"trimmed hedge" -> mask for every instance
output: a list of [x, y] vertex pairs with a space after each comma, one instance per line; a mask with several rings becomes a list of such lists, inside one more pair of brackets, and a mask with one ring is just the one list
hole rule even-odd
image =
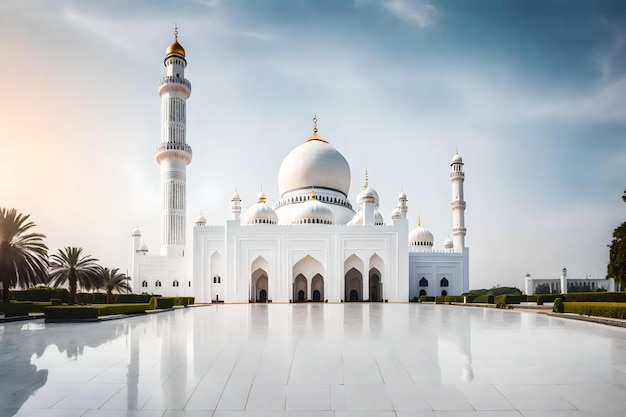
[[537, 296], [537, 305], [542, 305], [547, 302], [553, 302], [558, 298], [563, 298], [563, 296], [559, 294], [541, 294]]
[[562, 298], [556, 298], [554, 301], [553, 308], [553, 312], [561, 313], [565, 312], [564, 311], [563, 301]]
[[69, 291], [64, 288], [35, 287], [24, 290], [12, 291], [11, 290], [12, 298], [18, 301], [36, 301], [45, 302], [50, 301], [51, 298], [57, 298], [66, 303], [69, 301]]
[[446, 295], [448, 296], [444, 296], [444, 302], [451, 303], [449, 302], [464, 303], [465, 301], [465, 300], [464, 296], [460, 296]]
[[538, 299], [538, 295], [528, 295], [527, 298], [527, 302], [532, 302], [536, 303]]
[[435, 297], [433, 296], [429, 296], [423, 295], [419, 297], [419, 302], [433, 302], [435, 301]]
[[179, 298], [177, 297], [152, 297], [150, 301], [150, 308], [153, 309], [164, 309], [173, 308], [174, 306], [175, 298]]
[[31, 313], [43, 313], [45, 308], [53, 304], [50, 302], [16, 302], [14, 301], [9, 303], [0, 303], [0, 311], [4, 312], [5, 316], [8, 317], [25, 316]]
[[626, 302], [626, 292], [588, 292], [586, 293], [572, 293], [564, 294], [560, 297], [562, 297], [564, 302]]
[[568, 313], [573, 313], [582, 315], [606, 317], [622, 319], [626, 319], [626, 303], [610, 302], [563, 302], [563, 312]]
[[435, 296], [435, 304], [443, 304], [445, 301], [445, 296]]
[[146, 303], [150, 303], [150, 299], [154, 296], [146, 294], [120, 294], [116, 296], [115, 302], [118, 304], [129, 304]]
[[494, 302], [494, 296], [492, 295], [482, 295], [474, 298], [471, 302], [474, 303], [482, 303], [493, 304]]
[[106, 304], [107, 300], [107, 293], [87, 293], [81, 292], [83, 293], [77, 293], [77, 303], [82, 304]]
[[494, 297], [494, 301], [497, 306], [502, 306], [512, 304], [519, 304], [527, 301], [527, 296], [519, 294], [506, 294], [504, 295], [499, 295]]
[[95, 319], [101, 316], [120, 314], [138, 314], [143, 313], [150, 308], [150, 304], [146, 303], [140, 304], [106, 304], [90, 306], [50, 306], [44, 309], [44, 314], [46, 319], [64, 319], [68, 320], [73, 319]]
[[82, 306], [71, 305], [69, 306], [52, 306], [45, 309], [44, 314], [46, 320], [50, 319], [57, 320], [80, 319], [98, 319], [98, 310], [96, 307]]

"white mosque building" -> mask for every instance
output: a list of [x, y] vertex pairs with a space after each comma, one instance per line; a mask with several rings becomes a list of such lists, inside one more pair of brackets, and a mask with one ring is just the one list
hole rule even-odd
[[344, 156], [319, 134], [315, 118], [312, 135], [293, 149], [284, 159], [278, 172], [279, 199], [270, 206], [264, 191], [260, 191], [256, 203], [245, 207], [239, 194], [235, 192], [231, 197], [232, 217], [217, 225], [210, 225], [202, 215], [197, 218], [193, 230], [193, 251], [186, 254], [186, 167], [192, 160], [192, 149], [186, 142], [186, 102], [191, 92], [191, 84], [184, 76], [186, 57], [175, 31], [175, 40], [165, 51], [166, 76], [159, 81], [158, 90], [162, 104], [161, 143], [156, 150], [156, 159], [161, 171], [161, 255], [151, 255], [137, 228], [133, 233], [133, 291], [174, 295], [194, 295], [197, 302], [334, 302], [371, 301], [407, 302], [424, 295], [460, 294], [469, 290], [469, 250], [465, 244], [466, 230], [464, 220], [465, 202], [463, 192], [464, 175], [462, 158], [456, 153], [451, 162], [452, 204], [452, 239], [446, 239], [441, 249], [435, 249], [433, 234], [419, 223], [411, 232], [407, 219], [408, 199], [404, 192], [399, 193], [396, 205], [387, 221], [379, 209], [379, 196], [371, 186], [366, 173], [363, 190], [358, 194], [355, 209], [348, 198], [351, 179], [351, 168]]

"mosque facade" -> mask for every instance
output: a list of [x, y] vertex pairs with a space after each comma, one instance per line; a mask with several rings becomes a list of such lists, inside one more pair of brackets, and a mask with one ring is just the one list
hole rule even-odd
[[366, 172], [364, 185], [353, 206], [348, 196], [351, 180], [350, 166], [344, 156], [319, 134], [315, 118], [312, 135], [293, 149], [284, 159], [278, 172], [279, 199], [270, 205], [262, 189], [258, 194], [256, 203], [245, 208], [237, 191], [231, 196], [231, 217], [218, 225], [210, 225], [202, 215], [194, 221], [192, 254], [186, 254], [186, 167], [192, 160], [192, 149], [186, 142], [186, 101], [191, 93], [191, 83], [183, 77], [187, 63], [184, 50], [175, 32], [175, 40], [166, 50], [165, 65], [167, 74], [159, 81], [158, 90], [162, 102], [161, 141], [155, 152], [161, 173], [161, 255], [152, 255], [141, 239], [141, 233], [137, 228], [133, 233], [133, 291], [175, 295], [194, 295], [197, 302], [408, 302], [424, 295], [460, 294], [469, 290], [469, 249], [465, 243], [466, 231], [464, 217], [466, 205], [463, 192], [465, 175], [461, 156], [455, 153], [450, 164], [452, 237], [445, 240], [442, 249], [435, 249], [433, 234], [419, 223], [412, 231], [407, 221], [408, 197], [401, 191], [388, 221], [379, 210], [379, 195], [370, 184]]

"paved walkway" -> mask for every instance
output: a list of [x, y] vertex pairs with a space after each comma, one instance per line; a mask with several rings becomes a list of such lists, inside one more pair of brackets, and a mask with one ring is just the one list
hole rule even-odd
[[409, 303], [388, 304], [223, 305], [171, 311], [166, 313], [106, 322], [71, 324], [44, 324], [41, 320], [0, 324], [0, 416], [170, 417], [303, 416], [366, 417], [418, 416], [519, 417], [559, 416], [563, 417], [626, 416], [626, 329], [576, 322], [533, 313]]

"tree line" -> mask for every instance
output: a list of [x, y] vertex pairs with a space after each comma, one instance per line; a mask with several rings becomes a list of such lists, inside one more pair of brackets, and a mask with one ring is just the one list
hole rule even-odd
[[113, 303], [113, 292], [131, 292], [129, 282], [131, 278], [120, 272], [118, 268], [109, 269], [98, 264], [99, 260], [89, 255], [83, 254], [83, 248], [68, 246], [49, 256], [47, 246], [44, 241], [45, 235], [34, 232], [35, 223], [29, 220], [30, 216], [18, 213], [16, 209], [0, 208], [0, 280], [2, 284], [2, 302], [10, 302], [10, 289], [18, 286], [24, 288], [42, 284], [57, 287], [68, 284], [70, 293], [69, 304], [75, 304], [78, 286], [88, 291], [102, 289], [106, 290], [108, 303]]

